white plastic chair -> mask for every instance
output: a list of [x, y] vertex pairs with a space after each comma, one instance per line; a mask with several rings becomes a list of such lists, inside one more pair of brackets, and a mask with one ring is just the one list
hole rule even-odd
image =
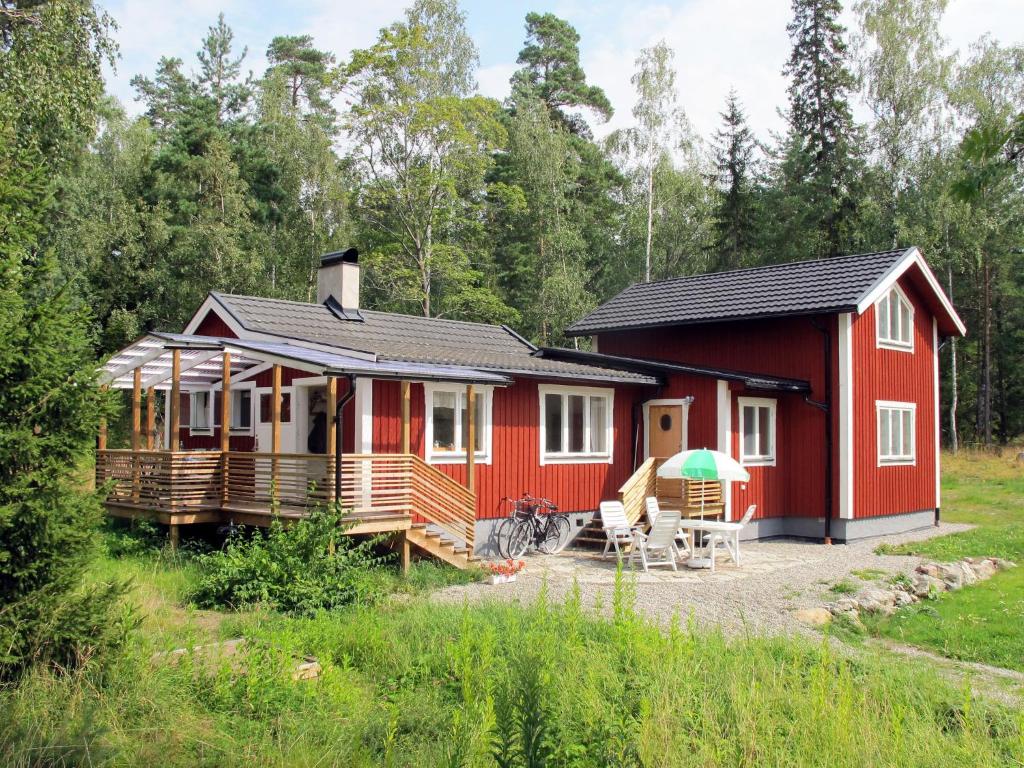
[[604, 501], [599, 504], [601, 517], [602, 527], [607, 538], [602, 557], [606, 557], [610, 549], [613, 547], [617, 556], [620, 560], [623, 554], [620, 546], [634, 543], [635, 535], [637, 531], [629, 525], [623, 504], [617, 501]]
[[646, 573], [652, 565], [668, 565], [676, 572], [677, 566], [678, 550], [675, 543], [675, 539], [681, 518], [681, 513], [677, 511], [665, 511], [658, 515], [651, 528], [649, 533], [636, 532], [634, 538], [634, 547], [630, 554], [629, 563], [633, 563], [634, 559], [639, 559]]
[[[648, 520], [652, 526], [662, 513], [657, 497], [646, 497], [645, 502]], [[686, 552], [688, 556], [692, 554], [690, 542], [690, 536], [680, 527], [676, 533], [675, 540], [678, 548]]]
[[740, 550], [739, 535], [743, 528], [749, 523], [756, 511], [758, 505], [751, 503], [738, 523], [720, 523], [708, 533], [707, 548], [711, 562], [711, 570], [714, 571], [716, 550], [721, 548], [727, 551], [735, 564], [740, 566]]

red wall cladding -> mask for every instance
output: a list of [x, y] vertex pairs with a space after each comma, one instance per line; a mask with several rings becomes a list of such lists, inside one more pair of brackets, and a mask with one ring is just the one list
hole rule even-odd
[[[901, 280], [900, 285], [914, 306], [913, 353], [876, 347], [876, 317], [874, 306], [852, 321], [854, 388], [854, 517], [867, 517], [935, 508], [936, 470], [934, 352], [932, 316], [917, 290], [906, 280]], [[878, 430], [876, 400], [916, 403], [915, 433], [916, 461], [914, 465], [878, 466]]]
[[[811, 383], [813, 400], [824, 401], [823, 335], [807, 316], [732, 323], [606, 333], [599, 336], [599, 350], [603, 353], [678, 362], [806, 380]], [[758, 504], [757, 518], [786, 516], [821, 517], [825, 510], [825, 415], [818, 409], [804, 402], [803, 395], [753, 392], [731, 387], [732, 456], [739, 456], [739, 423], [738, 398], [743, 396], [775, 398], [777, 407], [775, 467], [750, 467], [751, 480], [745, 489], [735, 482], [732, 489], [734, 515], [741, 515], [749, 503]], [[691, 448], [703, 447], [718, 448], [716, 380], [709, 377], [674, 375], [658, 397], [696, 397], [690, 411], [688, 443]], [[837, 378], [836, 317], [818, 318], [831, 335], [833, 376]], [[838, 442], [832, 455], [838, 461]]]
[[[559, 464], [540, 465], [539, 427], [540, 412], [538, 383], [529, 379], [516, 379], [510, 387], [495, 388], [493, 406], [492, 465], [477, 464], [476, 488], [478, 497], [477, 516], [482, 519], [504, 516], [508, 511], [500, 502], [504, 496], [515, 498], [525, 492], [551, 499], [563, 512], [593, 511], [602, 500], [618, 499], [618, 489], [632, 473], [632, 405], [640, 396], [640, 389], [633, 387], [615, 387], [613, 416], [614, 434], [613, 463]], [[401, 418], [400, 383], [391, 381], [374, 381], [374, 452], [398, 452], [401, 447]], [[414, 383], [411, 387], [411, 444], [414, 453], [424, 457], [424, 388]], [[461, 483], [465, 483], [465, 464], [437, 464], [436, 467]]]
[[227, 324], [221, 317], [211, 310], [198, 325], [195, 331], [195, 335], [203, 335], [227, 338], [237, 338], [237, 335], [229, 328]]

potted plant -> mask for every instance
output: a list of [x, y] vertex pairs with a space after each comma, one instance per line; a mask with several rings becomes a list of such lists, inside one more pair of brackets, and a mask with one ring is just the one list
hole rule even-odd
[[490, 573], [489, 583], [493, 585], [516, 581], [516, 574], [524, 569], [526, 565], [523, 560], [515, 561], [509, 558], [508, 560], [488, 563], [485, 566]]

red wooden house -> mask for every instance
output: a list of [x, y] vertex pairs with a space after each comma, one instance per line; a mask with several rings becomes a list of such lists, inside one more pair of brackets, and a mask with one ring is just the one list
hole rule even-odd
[[[340, 496], [365, 531], [404, 530], [407, 541], [453, 562], [492, 548], [494, 523], [508, 513], [501, 500], [527, 491], [551, 499], [583, 526], [600, 503], [627, 489], [651, 489], [657, 460], [687, 447], [714, 447], [750, 466], [751, 482], [724, 490], [724, 515], [757, 502], [751, 536], [793, 535], [842, 540], [930, 524], [938, 513], [938, 346], [942, 339], [965, 329], [916, 248], [691, 277], [632, 286], [572, 326], [570, 333], [593, 337], [594, 353], [536, 347], [506, 327], [368, 311], [359, 306], [359, 261], [354, 251], [326, 256], [320, 269], [317, 304], [211, 293], [181, 334], [150, 333], [111, 358], [103, 368], [109, 385], [133, 391], [133, 446], [127, 451], [100, 450], [98, 477], [118, 481], [107, 506], [114, 514], [147, 515], [173, 526], [194, 522], [265, 522], [271, 513], [301, 515], [309, 498]], [[158, 423], [162, 391], [166, 392], [162, 431]]]

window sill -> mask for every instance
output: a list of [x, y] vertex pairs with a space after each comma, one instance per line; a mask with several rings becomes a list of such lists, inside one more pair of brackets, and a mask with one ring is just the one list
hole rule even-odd
[[916, 458], [906, 458], [902, 459], [878, 459], [878, 467], [897, 466], [916, 466]]
[[[427, 455], [426, 460], [427, 464], [465, 464], [468, 456], [464, 453], [445, 453], [435, 453]], [[474, 454], [474, 464], [491, 465], [491, 455], [478, 452]]]
[[189, 426], [190, 435], [195, 436], [208, 436], [213, 435], [214, 430], [211, 428], [207, 428], [195, 427]]
[[912, 342], [908, 343], [884, 340], [877, 340], [876, 344], [876, 348], [902, 352], [913, 353], [914, 349], [914, 346]]
[[744, 458], [740, 460], [741, 466], [762, 467], [774, 467], [777, 463], [775, 458]]
[[612, 456], [608, 454], [542, 454], [541, 459], [541, 465], [552, 464], [599, 464], [603, 463], [608, 464], [612, 463]]
[[235, 436], [251, 436], [253, 432], [252, 428], [248, 427], [232, 427], [229, 431], [230, 435]]

